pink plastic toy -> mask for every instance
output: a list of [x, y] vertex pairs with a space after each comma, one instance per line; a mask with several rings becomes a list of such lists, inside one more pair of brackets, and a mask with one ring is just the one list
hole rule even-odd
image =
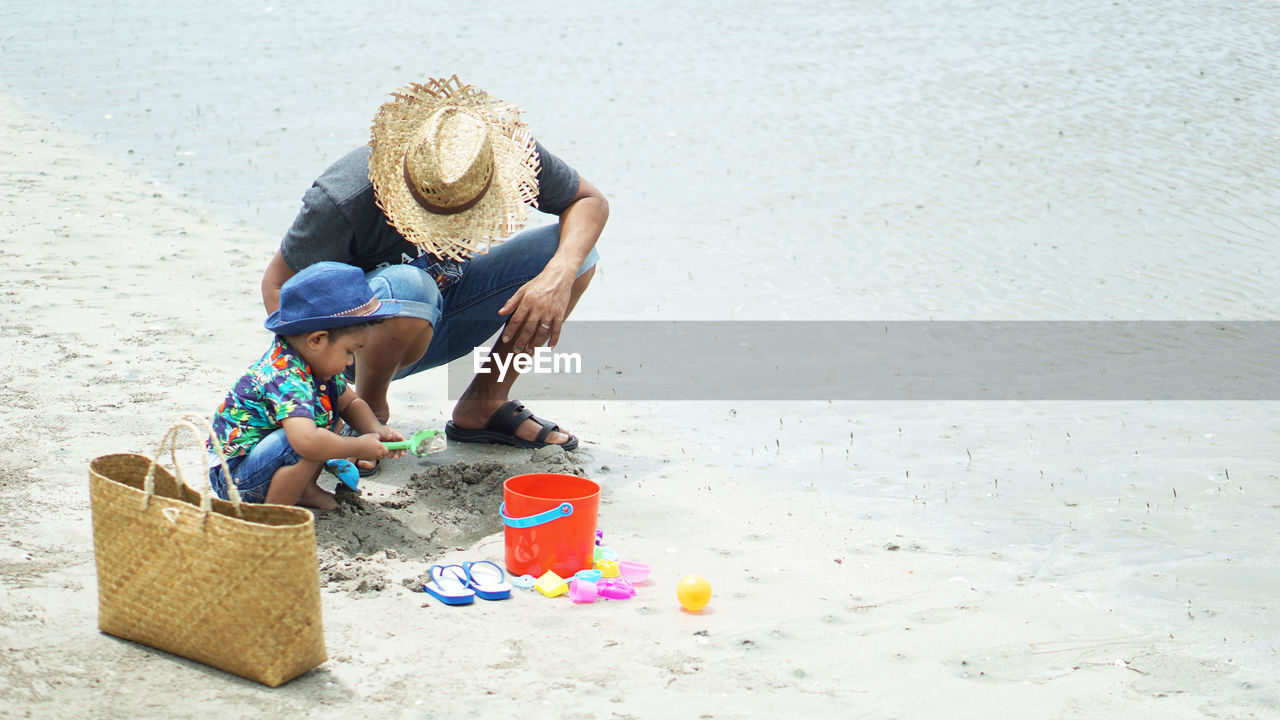
[[618, 569], [621, 577], [633, 585], [637, 585], [643, 583], [649, 575], [651, 570], [650, 566], [641, 562], [620, 560], [618, 563]]
[[636, 592], [631, 583], [621, 578], [615, 578], [602, 580], [596, 584], [596, 591], [599, 597], [617, 600], [625, 600], [635, 596]]
[[569, 583], [569, 597], [572, 602], [577, 603], [591, 603], [595, 601], [597, 597], [597, 583], [578, 578], [574, 578]]

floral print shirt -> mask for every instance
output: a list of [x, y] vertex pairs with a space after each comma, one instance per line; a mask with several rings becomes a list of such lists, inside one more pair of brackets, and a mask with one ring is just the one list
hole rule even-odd
[[[263, 438], [282, 427], [282, 420], [291, 417], [312, 417], [318, 427], [330, 427], [335, 420], [336, 401], [348, 386], [341, 373], [328, 380], [316, 378], [308, 364], [301, 358], [282, 336], [277, 335], [270, 348], [235, 384], [215, 413], [212, 427], [223, 452], [228, 459], [249, 453]], [[213, 462], [217, 455], [211, 452]]]

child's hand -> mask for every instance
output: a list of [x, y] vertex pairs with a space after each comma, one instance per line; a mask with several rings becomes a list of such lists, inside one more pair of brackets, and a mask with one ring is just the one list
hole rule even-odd
[[356, 445], [356, 449], [353, 456], [361, 460], [379, 460], [383, 458], [392, 456], [392, 454], [381, 441], [378, 434], [372, 433], [367, 433], [354, 438]]
[[[402, 434], [386, 425], [379, 425], [376, 432], [382, 442], [397, 442], [407, 440]], [[406, 454], [406, 450], [389, 451], [389, 457], [396, 458], [403, 458]]]

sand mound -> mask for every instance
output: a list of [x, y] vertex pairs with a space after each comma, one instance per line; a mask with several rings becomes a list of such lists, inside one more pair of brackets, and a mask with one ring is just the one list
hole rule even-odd
[[[448, 549], [468, 545], [501, 529], [498, 511], [502, 498], [502, 484], [507, 478], [524, 473], [549, 472], [584, 475], [585, 471], [572, 454], [557, 451], [550, 453], [534, 452], [522, 463], [491, 460], [472, 463], [460, 462], [411, 475], [409, 482], [384, 499], [369, 500], [339, 485], [340, 509], [317, 515], [316, 530], [322, 588], [359, 593], [382, 591], [393, 582], [387, 560], [431, 563]], [[408, 576], [399, 581], [407, 586], [420, 590], [422, 573], [406, 565]]]

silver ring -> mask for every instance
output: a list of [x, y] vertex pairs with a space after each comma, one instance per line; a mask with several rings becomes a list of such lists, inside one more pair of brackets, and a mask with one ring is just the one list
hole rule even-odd
[[546, 330], [550, 330], [551, 326], [547, 324], [541, 323], [540, 322], [539, 327]]

